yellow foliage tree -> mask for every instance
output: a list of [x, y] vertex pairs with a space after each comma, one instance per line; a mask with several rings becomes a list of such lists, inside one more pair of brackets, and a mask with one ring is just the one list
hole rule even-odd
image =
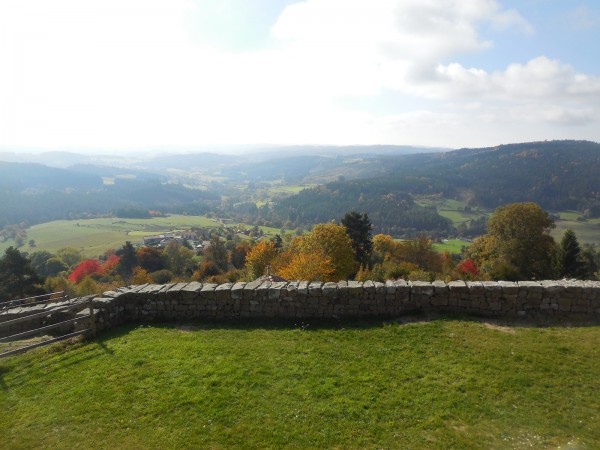
[[330, 258], [322, 254], [300, 252], [290, 254], [289, 262], [285, 265], [277, 269], [277, 273], [284, 278], [291, 280], [300, 280], [309, 281], [316, 280], [331, 281], [335, 270]]
[[265, 274], [267, 266], [272, 264], [280, 253], [272, 241], [261, 241], [254, 245], [254, 246], [246, 256], [246, 261], [245, 265], [251, 273], [254, 278], [257, 278]]
[[298, 240], [297, 244], [291, 247], [298, 247], [301, 253], [319, 255], [330, 260], [333, 271], [329, 274], [323, 276], [323, 281], [336, 281], [348, 279], [357, 269], [357, 265], [351, 239], [348, 235], [345, 227], [335, 224], [319, 224], [314, 227], [312, 232]]
[[153, 283], [152, 279], [151, 278], [146, 270], [140, 267], [136, 267], [134, 270], [132, 281], [131, 283], [134, 285], [139, 285], [149, 283]]

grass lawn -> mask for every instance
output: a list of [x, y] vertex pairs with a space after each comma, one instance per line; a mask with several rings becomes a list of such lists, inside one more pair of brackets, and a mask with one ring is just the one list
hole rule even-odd
[[123, 327], [101, 336], [97, 341], [41, 350], [0, 361], [0, 446], [7, 448], [292, 448], [600, 448], [600, 327], [518, 327], [492, 326], [472, 320], [436, 320], [403, 324], [372, 322], [300, 325], [284, 324], [199, 324], [188, 326]]

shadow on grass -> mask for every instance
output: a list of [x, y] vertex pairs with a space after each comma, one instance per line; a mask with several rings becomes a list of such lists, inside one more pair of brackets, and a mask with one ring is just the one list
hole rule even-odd
[[449, 321], [460, 321], [480, 323], [512, 328], [585, 327], [600, 326], [600, 317], [593, 319], [574, 319], [547, 317], [525, 318], [516, 318], [454, 313], [416, 311], [396, 316], [375, 316], [367, 318], [293, 319], [226, 319], [220, 320], [210, 319], [193, 319], [186, 321], [158, 321], [123, 325], [102, 334], [102, 339], [98, 340], [98, 345], [105, 347], [104, 341], [128, 333], [133, 329], [147, 327], [173, 329], [190, 332], [202, 330], [254, 330], [258, 329], [273, 330], [286, 330], [301, 329], [305, 331], [324, 329], [332, 330], [339, 329], [362, 329], [377, 328], [392, 324], [402, 325]]

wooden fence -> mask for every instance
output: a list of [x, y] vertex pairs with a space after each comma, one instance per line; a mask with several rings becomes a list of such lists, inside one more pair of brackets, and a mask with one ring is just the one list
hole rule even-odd
[[[0, 338], [0, 344], [8, 344], [8, 349], [0, 353], [1, 358], [25, 352], [32, 349], [44, 346], [78, 336], [88, 334], [95, 336], [96, 332], [94, 310], [91, 297], [87, 303], [88, 314], [77, 314], [77, 317], [43, 326], [37, 328], [33, 325], [24, 331]], [[0, 322], [0, 330], [45, 317], [55, 313], [70, 311], [86, 306], [81, 302], [65, 305], [58, 305], [69, 299], [63, 292], [57, 292], [49, 294], [10, 301], [0, 304], [0, 314], [11, 309], [22, 307], [33, 307], [31, 313], [11, 320]], [[22, 339], [72, 324], [83, 323], [88, 323], [86, 328], [16, 348], [11, 348]], [[57, 306], [53, 307], [54, 302]]]

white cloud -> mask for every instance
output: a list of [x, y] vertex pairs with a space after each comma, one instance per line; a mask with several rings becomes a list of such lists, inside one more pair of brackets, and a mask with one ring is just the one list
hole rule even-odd
[[[237, 142], [338, 143], [408, 142], [412, 143], [457, 142], [474, 121], [484, 129], [509, 114], [541, 123], [590, 125], [597, 122], [600, 79], [576, 72], [571, 66], [541, 56], [523, 64], [508, 64], [504, 71], [491, 72], [481, 68], [467, 68], [457, 61], [466, 53], [493, 51], [493, 43], [482, 36], [482, 27], [526, 34], [533, 32], [530, 24], [517, 11], [503, 8], [497, 0], [306, 0], [286, 7], [272, 28], [272, 47], [258, 51], [227, 52], [198, 40], [190, 15], [214, 12], [214, 1], [207, 10], [205, 0], [52, 0], [0, 0], [0, 66], [9, 70], [0, 70], [0, 144], [120, 146]], [[387, 91], [412, 98], [411, 112], [400, 108], [386, 117], [368, 110], [346, 110], [338, 100], [346, 96], [376, 99]]]

